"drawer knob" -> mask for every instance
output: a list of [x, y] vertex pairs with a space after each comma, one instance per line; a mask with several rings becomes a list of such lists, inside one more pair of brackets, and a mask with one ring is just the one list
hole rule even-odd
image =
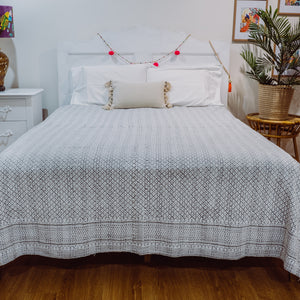
[[12, 109], [10, 106], [6, 106], [4, 107], [0, 107], [0, 120], [1, 120], [5, 121], [8, 113], [13, 110]]
[[7, 130], [5, 133], [1, 134], [0, 133], [0, 137], [7, 137], [7, 138], [12, 136], [13, 134], [14, 133], [10, 130]]
[[6, 106], [1, 108], [0, 107], [0, 112], [4, 113], [8, 113], [8, 112], [12, 111], [12, 108], [10, 106]]

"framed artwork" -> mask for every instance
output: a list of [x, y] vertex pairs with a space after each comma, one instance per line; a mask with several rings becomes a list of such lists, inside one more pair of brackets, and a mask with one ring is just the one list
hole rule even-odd
[[290, 15], [299, 16], [300, 14], [300, 0], [278, 0], [278, 13], [281, 15]]
[[233, 31], [233, 35], [232, 40], [235, 42], [247, 42], [249, 39], [249, 25], [253, 22], [259, 24], [262, 22], [257, 14], [258, 9], [266, 9], [268, 4], [267, 0], [250, 1], [240, 0], [235, 0], [234, 7], [234, 14]]

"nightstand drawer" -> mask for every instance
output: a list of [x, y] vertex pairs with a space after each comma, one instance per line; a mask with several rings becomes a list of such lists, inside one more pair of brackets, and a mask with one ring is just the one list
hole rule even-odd
[[10, 89], [0, 92], [0, 152], [12, 143], [24, 133], [28, 130], [42, 121], [42, 89], [22, 89], [17, 88], [15, 89]]
[[28, 130], [27, 129], [26, 121], [20, 121], [18, 122], [0, 122], [0, 152], [3, 150]]
[[1, 100], [0, 103], [0, 121], [11, 121], [26, 120], [26, 100], [21, 98], [22, 99], [14, 100]]

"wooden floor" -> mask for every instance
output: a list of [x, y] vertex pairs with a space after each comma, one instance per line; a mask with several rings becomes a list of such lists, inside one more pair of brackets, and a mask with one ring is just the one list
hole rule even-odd
[[214, 299], [230, 300], [239, 299], [262, 299], [279, 300], [300, 299], [300, 285], [293, 275], [291, 281], [288, 280], [288, 273], [282, 269], [282, 261], [275, 259], [260, 259], [248, 258], [237, 261], [228, 261], [199, 258], [179, 258], [175, 259], [158, 256], [152, 256], [150, 265], [145, 264], [142, 257], [130, 254], [97, 254], [99, 255], [73, 260], [58, 260], [32, 256], [22, 257], [0, 269], [0, 300], [10, 299], [15, 300], [74, 299], [78, 300], [89, 299], [175, 299], [203, 299], [207, 300]]

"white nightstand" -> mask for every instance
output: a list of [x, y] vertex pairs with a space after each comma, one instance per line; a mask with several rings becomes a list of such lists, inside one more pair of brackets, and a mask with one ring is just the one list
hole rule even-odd
[[9, 89], [3, 92], [0, 92], [0, 152], [13, 142], [28, 130], [42, 121], [42, 89], [22, 89], [19, 88], [15, 89]]

